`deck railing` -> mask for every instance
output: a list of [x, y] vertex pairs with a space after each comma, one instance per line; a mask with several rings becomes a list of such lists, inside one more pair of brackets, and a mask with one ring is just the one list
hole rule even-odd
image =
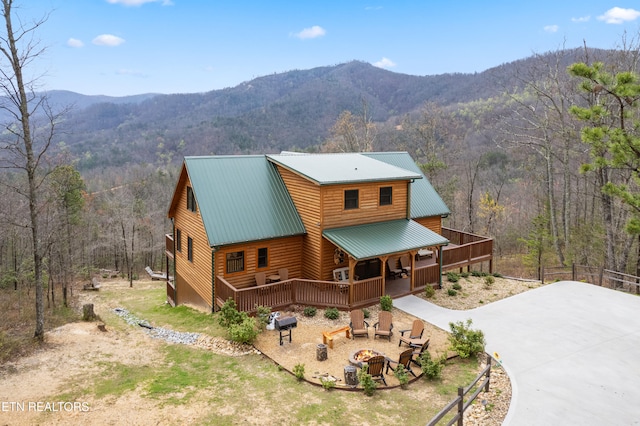
[[352, 283], [310, 280], [302, 279], [292, 279], [270, 284], [241, 289], [237, 289], [222, 277], [218, 275], [215, 280], [216, 302], [220, 306], [230, 298], [234, 300], [239, 311], [255, 312], [257, 306], [269, 306], [273, 310], [281, 309], [294, 304], [310, 305], [320, 307], [334, 307], [345, 310], [360, 307], [369, 306], [377, 302], [382, 295], [382, 277], [377, 277]]
[[493, 246], [493, 239], [446, 228], [442, 228], [442, 233], [452, 244], [452, 246], [447, 247], [442, 251], [443, 269], [448, 270], [472, 265], [484, 262], [489, 262], [489, 272], [492, 272], [493, 264], [492, 260]]
[[165, 253], [169, 255], [172, 259], [174, 256], [174, 240], [172, 235], [170, 234], [165, 234]]

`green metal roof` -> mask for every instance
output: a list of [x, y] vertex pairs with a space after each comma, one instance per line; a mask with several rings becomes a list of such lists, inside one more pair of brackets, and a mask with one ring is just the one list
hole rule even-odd
[[243, 242], [269, 239], [273, 238], [305, 234], [305, 229], [291, 198], [276, 168], [261, 155], [251, 156], [209, 156], [185, 157], [185, 164], [207, 235], [211, 247]]
[[387, 162], [382, 162], [373, 157], [363, 155], [359, 153], [337, 153], [333, 154], [284, 154], [267, 156], [270, 160], [307, 178], [321, 185], [326, 185], [346, 183], [404, 180], [420, 179], [424, 176], [419, 172], [412, 171]]
[[450, 212], [447, 206], [428, 180], [422, 173], [411, 156], [406, 152], [369, 152], [361, 154], [363, 155], [419, 174], [424, 178], [415, 180], [411, 185], [411, 217], [416, 218], [436, 216], [448, 216]]
[[323, 236], [357, 260], [361, 260], [391, 254], [400, 253], [432, 246], [448, 245], [449, 240], [412, 220], [401, 219], [389, 221], [323, 230]]

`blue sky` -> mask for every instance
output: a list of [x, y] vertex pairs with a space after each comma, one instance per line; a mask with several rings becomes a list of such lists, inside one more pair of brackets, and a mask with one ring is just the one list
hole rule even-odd
[[630, 37], [638, 36], [640, 28], [640, 1], [574, 0], [501, 1], [458, 0], [307, 0], [289, 1], [271, 0], [15, 0], [14, 11], [24, 22], [50, 12], [48, 20], [37, 32], [41, 45], [47, 47], [46, 53], [33, 64], [33, 72], [44, 73], [39, 82], [46, 89], [69, 90], [85, 94], [120, 96], [144, 93], [195, 93], [235, 86], [256, 77], [293, 70], [340, 64], [352, 60], [365, 61], [395, 72], [416, 75], [430, 75], [453, 72], [479, 72], [504, 63], [563, 47], [580, 47], [585, 39], [590, 47], [612, 48], [621, 43], [624, 32]]

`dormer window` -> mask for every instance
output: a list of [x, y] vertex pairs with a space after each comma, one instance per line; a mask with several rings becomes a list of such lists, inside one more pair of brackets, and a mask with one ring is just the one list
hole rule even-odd
[[344, 208], [345, 210], [352, 209], [357, 209], [359, 205], [359, 190], [355, 189], [351, 189], [353, 190], [345, 190], [344, 195]]
[[393, 187], [390, 186], [386, 187], [380, 187], [379, 194], [379, 205], [381, 206], [388, 205], [392, 205], [392, 188]]

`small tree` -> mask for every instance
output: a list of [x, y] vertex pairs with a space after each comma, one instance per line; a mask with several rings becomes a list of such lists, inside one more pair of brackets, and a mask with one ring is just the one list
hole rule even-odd
[[452, 349], [462, 358], [474, 357], [479, 353], [484, 352], [485, 342], [484, 333], [480, 330], [475, 330], [471, 328], [472, 322], [470, 318], [465, 322], [459, 321], [455, 323], [449, 323], [451, 331], [449, 337], [449, 341]]

